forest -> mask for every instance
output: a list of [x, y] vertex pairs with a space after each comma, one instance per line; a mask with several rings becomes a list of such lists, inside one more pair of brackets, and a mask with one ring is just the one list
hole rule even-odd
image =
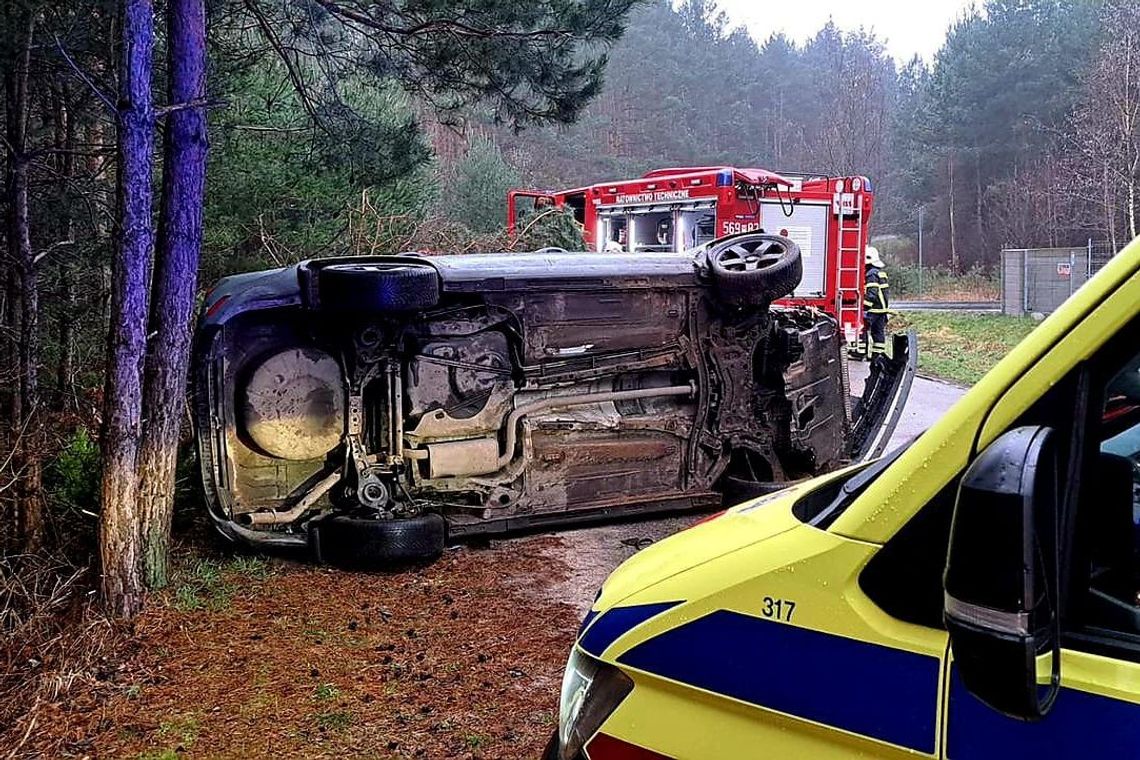
[[778, 171], [867, 175], [876, 184], [877, 214], [873, 228], [892, 262], [911, 260], [921, 211], [928, 260], [956, 273], [994, 268], [1001, 247], [1083, 244], [1092, 238], [1116, 249], [1138, 234], [1140, 207], [1140, 4], [1132, 0], [990, 0], [959, 17], [932, 60], [895, 61], [871, 29], [842, 30], [829, 23], [806, 42], [733, 26], [712, 0], [593, 0], [519, 7], [490, 0], [400, 5], [324, 0], [97, 0], [85, 3], [9, 0], [0, 30], [4, 77], [3, 267], [0, 271], [0, 530], [7, 577], [44, 552], [70, 567], [102, 566], [103, 594], [124, 615], [140, 609], [143, 585], [163, 587], [172, 513], [197, 499], [184, 398], [191, 325], [202, 291], [223, 275], [341, 253], [531, 249], [549, 241], [572, 246], [574, 231], [554, 224], [533, 239], [509, 239], [503, 229], [507, 188], [574, 186], [677, 164], [760, 166]]
[[[604, 90], [571, 127], [529, 130], [516, 137], [508, 131], [489, 131], [515, 175], [534, 185], [570, 187], [672, 165], [756, 165], [778, 171], [830, 174], [864, 173], [876, 183], [877, 207], [873, 235], [915, 238], [922, 206], [927, 261], [963, 271], [975, 266], [994, 268], [1000, 248], [1085, 244], [1089, 238], [1108, 243], [1113, 251], [1137, 235], [1140, 206], [1140, 4], [1129, 1], [1102, 3], [1079, 0], [990, 0], [963, 16], [949, 29], [943, 46], [931, 60], [894, 61], [872, 30], [840, 30], [830, 23], [801, 45], [779, 34], [735, 28], [713, 3], [650, 4], [632, 13], [629, 31], [612, 49]], [[913, 257], [912, 239], [898, 253]]]

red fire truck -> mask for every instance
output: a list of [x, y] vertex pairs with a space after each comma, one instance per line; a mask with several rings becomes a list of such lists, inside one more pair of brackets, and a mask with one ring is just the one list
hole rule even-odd
[[803, 279], [792, 296], [779, 303], [816, 307], [837, 319], [848, 342], [854, 342], [862, 326], [863, 258], [873, 206], [872, 182], [863, 176], [780, 175], [763, 169], [723, 167], [686, 167], [655, 170], [637, 179], [603, 183], [562, 191], [513, 190], [508, 193], [508, 227], [513, 233], [533, 211], [549, 206], [569, 208], [583, 228], [583, 236], [591, 250], [657, 251], [690, 249], [726, 235], [757, 230], [783, 235], [798, 243], [802, 253]]

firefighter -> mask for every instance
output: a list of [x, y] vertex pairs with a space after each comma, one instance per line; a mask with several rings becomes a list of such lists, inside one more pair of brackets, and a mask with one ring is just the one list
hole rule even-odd
[[672, 246], [672, 222], [670, 218], [661, 218], [657, 224], [656, 236], [657, 244], [662, 248], [668, 248]]
[[873, 364], [876, 358], [884, 356], [886, 349], [886, 328], [889, 311], [889, 279], [883, 262], [876, 248], [868, 245], [865, 251], [865, 286], [863, 303], [864, 313], [864, 324], [862, 333], [851, 357], [858, 360], [870, 358]]
[[618, 229], [616, 240], [611, 239], [607, 241], [604, 248], [605, 252], [624, 252], [626, 247], [626, 228], [623, 226]]

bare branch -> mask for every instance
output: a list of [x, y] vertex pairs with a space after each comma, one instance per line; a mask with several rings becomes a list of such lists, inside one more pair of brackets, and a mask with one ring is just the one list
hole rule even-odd
[[71, 68], [86, 85], [97, 98], [103, 103], [112, 114], [117, 114], [118, 110], [114, 102], [109, 99], [76, 63], [67, 52], [60, 41], [57, 35], [53, 37], [57, 48], [61, 55]]
[[292, 59], [288, 54], [269, 21], [262, 12], [256, 0], [245, 0], [245, 6], [253, 14], [262, 33], [286, 68], [290, 80], [304, 110], [317, 126], [324, 129], [323, 123], [309, 97], [306, 85], [300, 72]]
[[449, 33], [460, 36], [485, 39], [496, 38], [523, 39], [536, 39], [554, 37], [573, 38], [573, 32], [566, 29], [540, 29], [528, 31], [512, 31], [478, 28], [452, 20], [432, 20], [405, 27], [390, 26], [362, 12], [350, 9], [330, 0], [316, 0], [317, 3], [333, 14], [383, 33], [396, 36], [410, 36]]

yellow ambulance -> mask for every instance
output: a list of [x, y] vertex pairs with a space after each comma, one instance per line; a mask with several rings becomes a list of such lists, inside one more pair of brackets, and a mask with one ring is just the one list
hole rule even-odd
[[583, 623], [564, 674], [558, 730], [545, 755], [550, 760], [727, 760], [739, 758], [916, 757], [1140, 757], [1140, 298], [1140, 243], [1137, 239], [1043, 323], [922, 436], [886, 457], [747, 502], [640, 552], [610, 575]]

